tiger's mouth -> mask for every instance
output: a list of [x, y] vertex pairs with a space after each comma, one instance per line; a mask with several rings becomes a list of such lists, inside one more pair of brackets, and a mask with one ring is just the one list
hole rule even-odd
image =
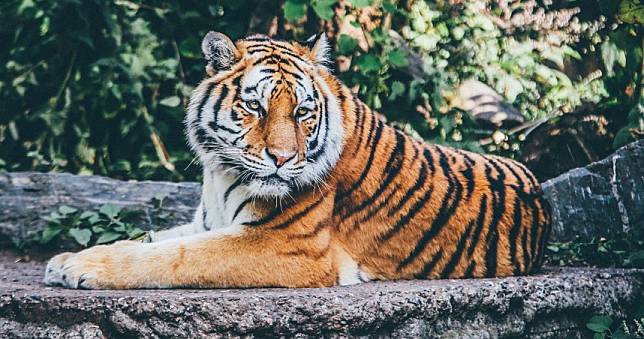
[[268, 176], [260, 177], [256, 177], [249, 180], [248, 185], [248, 189], [253, 195], [261, 197], [281, 197], [285, 196], [291, 192], [292, 188], [292, 181], [284, 179], [275, 173]]
[[283, 178], [276, 173], [275, 173], [268, 176], [260, 177], [259, 177], [255, 179], [263, 182], [267, 184], [285, 184], [289, 185], [292, 181]]

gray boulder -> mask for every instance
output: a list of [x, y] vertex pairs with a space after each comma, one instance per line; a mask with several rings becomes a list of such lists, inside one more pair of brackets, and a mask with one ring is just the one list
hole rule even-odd
[[25, 243], [46, 226], [47, 222], [43, 218], [63, 204], [83, 210], [94, 210], [104, 204], [111, 203], [133, 211], [137, 211], [136, 225], [142, 229], [165, 228], [191, 221], [195, 209], [199, 202], [201, 184], [190, 182], [183, 183], [122, 181], [98, 176], [81, 176], [63, 173], [16, 172], [18, 173], [0, 173], [0, 243], [12, 242], [16, 244]]
[[542, 184], [545, 195], [552, 208], [554, 221], [551, 241], [569, 241], [577, 239], [586, 241], [594, 237], [604, 237], [620, 232], [627, 231], [634, 227], [644, 228], [644, 140], [639, 140], [623, 147], [607, 158], [584, 167], [575, 169], [549, 180]]

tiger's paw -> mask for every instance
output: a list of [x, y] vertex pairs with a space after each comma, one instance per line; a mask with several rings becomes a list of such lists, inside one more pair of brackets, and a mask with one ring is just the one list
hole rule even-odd
[[123, 256], [128, 249], [138, 243], [131, 241], [124, 241], [109, 245], [101, 245], [89, 248], [77, 253], [63, 253], [55, 256], [49, 261], [47, 265], [43, 282], [47, 285], [52, 286], [60, 286], [75, 289], [100, 289], [123, 288], [124, 282], [122, 278], [125, 272], [117, 272], [120, 265], [114, 265], [115, 259], [119, 256]]

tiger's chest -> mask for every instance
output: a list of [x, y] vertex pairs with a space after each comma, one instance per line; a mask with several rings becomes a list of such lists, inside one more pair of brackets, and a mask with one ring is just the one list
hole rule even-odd
[[230, 175], [217, 171], [206, 172], [204, 174], [201, 205], [202, 213], [202, 221], [205, 229], [212, 229], [240, 224], [246, 222], [253, 220], [252, 200], [247, 189], [240, 179]]

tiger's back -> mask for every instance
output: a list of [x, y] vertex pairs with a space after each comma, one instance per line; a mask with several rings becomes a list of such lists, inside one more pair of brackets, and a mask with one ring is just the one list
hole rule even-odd
[[363, 273], [371, 279], [488, 277], [527, 274], [538, 268], [542, 262], [545, 244], [550, 228], [550, 217], [547, 206], [535, 177], [521, 164], [510, 159], [473, 153], [442, 146], [425, 144], [387, 126], [359, 101], [352, 101], [355, 118], [355, 131], [336, 170], [339, 184], [337, 189], [333, 220], [344, 246], [349, 249]]
[[523, 165], [509, 159], [481, 155], [418, 141], [385, 124], [327, 69], [329, 43], [322, 34], [305, 45], [274, 40], [265, 36], [253, 36], [234, 42], [221, 33], [209, 32], [202, 42], [207, 76], [194, 90], [186, 117], [186, 130], [189, 142], [204, 168], [202, 198], [191, 223], [153, 234], [149, 239], [153, 243], [121, 242], [108, 246], [96, 246], [74, 254], [67, 252], [51, 258], [44, 277], [47, 284], [78, 288], [233, 287], [315, 287], [352, 284], [372, 280], [489, 277], [533, 273], [541, 264], [550, 228], [550, 215], [537, 181]]

